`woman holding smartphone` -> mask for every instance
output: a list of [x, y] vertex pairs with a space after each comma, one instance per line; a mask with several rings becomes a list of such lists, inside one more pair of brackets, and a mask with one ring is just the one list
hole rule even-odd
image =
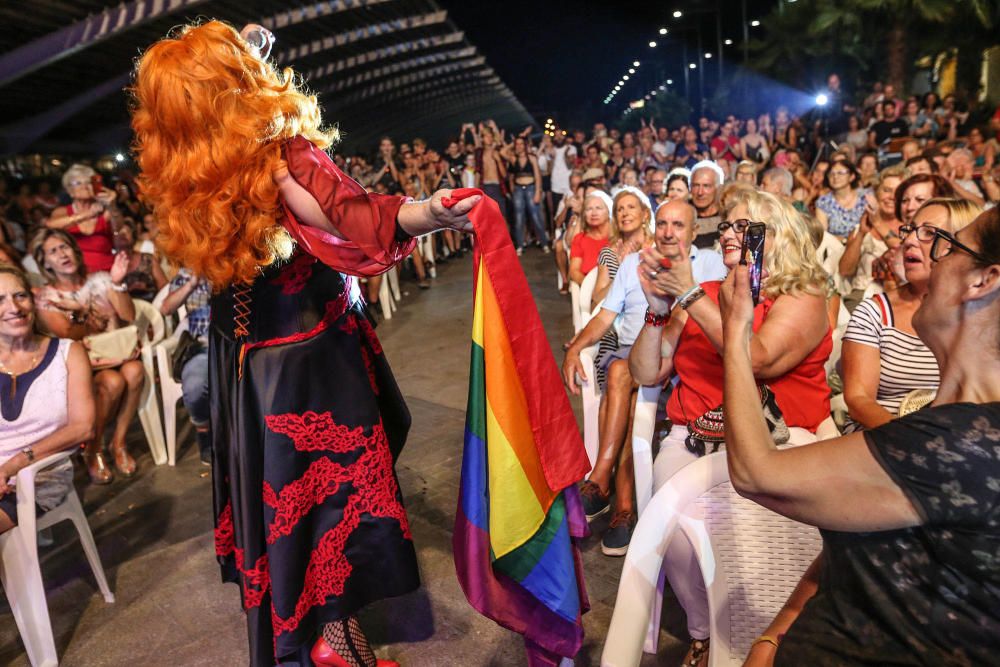
[[[724, 264], [731, 270], [738, 265], [744, 252], [744, 237], [751, 223], [763, 223], [766, 229], [763, 258], [766, 275], [761, 284], [761, 302], [754, 308], [753, 371], [759, 383], [766, 383], [789, 430], [789, 443], [802, 444], [814, 441], [820, 424], [829, 417], [829, 392], [824, 367], [833, 347], [826, 311], [828, 277], [820, 265], [805, 226], [792, 206], [772, 195], [748, 189], [736, 192], [726, 200], [725, 222], [719, 224]], [[660, 447], [652, 472], [656, 489], [680, 469], [706, 452], [707, 445], [721, 442], [723, 432], [709, 432], [708, 425], [719, 422], [723, 386], [722, 321], [717, 300], [722, 282], [694, 283], [686, 250], [680, 247], [674, 256], [663, 256], [654, 246], [643, 251], [638, 275], [649, 306], [646, 322], [628, 357], [633, 378], [641, 385], [664, 383], [676, 372], [677, 380], [666, 405], [672, 428]], [[667, 577], [687, 616], [692, 643], [684, 665], [707, 665], [709, 640], [707, 593], [692, 548], [684, 537], [672, 541], [666, 555]]]
[[99, 271], [110, 271], [114, 258], [114, 236], [121, 223], [122, 215], [116, 203], [117, 197], [116, 191], [100, 186], [100, 177], [93, 169], [85, 165], [75, 164], [64, 173], [62, 179], [63, 187], [73, 200], [69, 205], [56, 208], [45, 224], [47, 228], [64, 230], [73, 237], [83, 254], [83, 260], [87, 274]]

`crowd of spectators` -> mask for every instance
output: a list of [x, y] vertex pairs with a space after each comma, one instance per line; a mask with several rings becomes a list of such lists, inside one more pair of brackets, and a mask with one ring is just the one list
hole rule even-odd
[[[572, 393], [588, 378], [579, 356], [586, 347], [599, 346], [594, 371], [602, 393], [598, 461], [580, 491], [589, 520], [614, 509], [601, 541], [604, 554], [625, 555], [636, 520], [630, 436], [635, 393], [641, 384], [663, 384], [667, 423], [654, 467], [660, 484], [693, 459], [719, 448], [727, 438], [723, 424], [724, 313], [719, 309], [723, 280], [740, 262], [745, 232], [752, 221], [767, 226], [762, 301], [754, 307], [749, 359], [775, 442], [801, 445], [844, 433], [877, 430], [932, 400], [942, 381], [939, 360], [912, 320], [931, 289], [931, 272], [942, 238], [960, 248], [957, 234], [1000, 200], [1000, 109], [982, 126], [949, 95], [897, 98], [892, 86], [876, 86], [863, 100], [851, 101], [831, 75], [829, 108], [800, 118], [780, 107], [754, 118], [735, 114], [672, 127], [644, 117], [635, 131], [595, 124], [590, 132], [562, 129], [506, 131], [490, 120], [464, 124], [439, 152], [418, 137], [402, 144], [384, 136], [373, 155], [335, 153], [336, 164], [371, 191], [424, 198], [440, 188], [479, 187], [501, 207], [519, 256], [533, 248], [553, 258], [562, 294], [596, 271], [591, 320], [567, 345], [562, 373]], [[17, 377], [55, 362], [58, 376], [41, 374], [82, 406], [51, 418], [37, 434], [20, 433], [17, 447], [41, 444], [40, 454], [85, 438], [84, 460], [94, 484], [133, 475], [137, 467], [124, 442], [146, 378], [134, 354], [104, 359], [93, 337], [125, 328], [137, 318], [132, 299], [156, 301], [164, 316], [186, 309], [185, 327], [193, 342], [180, 370], [184, 399], [196, 431], [203, 461], [209, 462], [206, 340], [211, 284], [164, 261], [156, 249], [156, 215], [145, 208], [127, 171], [108, 183], [88, 165], [73, 165], [62, 175], [61, 193], [49, 181], [0, 181], [0, 272], [0, 361], [13, 399]], [[706, 665], [709, 644], [706, 594], [690, 545], [675, 539], [667, 555], [667, 576], [686, 612], [692, 643], [684, 664]], [[454, 231], [442, 231], [413, 251], [412, 276], [422, 290], [433, 286], [434, 266], [467, 252], [471, 241]], [[0, 492], [21, 462], [15, 449], [0, 445]], [[839, 422], [831, 418], [831, 396], [842, 395], [847, 414]], [[367, 282], [367, 299], [373, 307], [379, 300], [380, 277]], [[38, 405], [6, 410], [2, 418], [37, 415]], [[51, 345], [33, 333], [35, 328], [57, 338], [81, 343]], [[0, 532], [9, 527], [0, 511]]]

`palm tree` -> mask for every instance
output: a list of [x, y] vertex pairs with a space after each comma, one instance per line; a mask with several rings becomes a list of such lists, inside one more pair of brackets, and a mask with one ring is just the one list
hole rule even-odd
[[826, 33], [831, 27], [850, 20], [861, 21], [867, 26], [887, 26], [889, 31], [885, 35], [885, 60], [887, 81], [894, 84], [898, 90], [903, 90], [908, 79], [910, 56], [910, 36], [914, 27], [919, 24], [930, 24], [941, 30], [953, 33], [956, 45], [962, 41], [970, 19], [984, 28], [990, 28], [996, 11], [995, 0], [847, 0], [839, 3], [829, 3], [816, 15], [812, 27], [816, 34]]

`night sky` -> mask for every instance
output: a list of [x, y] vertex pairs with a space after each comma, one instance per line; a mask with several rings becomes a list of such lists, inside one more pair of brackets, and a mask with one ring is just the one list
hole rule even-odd
[[[623, 92], [636, 97], [648, 91], [657, 75], [678, 78], [682, 75], [680, 40], [688, 39], [690, 57], [694, 57], [696, 40], [693, 32], [681, 33], [674, 26], [694, 26], [697, 7], [714, 8], [713, 0], [665, 2], [596, 2], [589, 0], [505, 0], [485, 2], [462, 0], [439, 0], [529, 111], [539, 118], [551, 114], [565, 119], [565, 123], [602, 113], [602, 100], [634, 60], [642, 61], [639, 80], [631, 79]], [[734, 39], [734, 45], [724, 49], [726, 58], [741, 59], [740, 4], [739, 0], [719, 0], [723, 18], [723, 37]], [[701, 14], [704, 50], [714, 52], [716, 30], [714, 13]], [[748, 20], [761, 17], [776, 4], [776, 0], [747, 0]], [[670, 17], [675, 8], [687, 12], [681, 22]], [[715, 65], [710, 63], [705, 73], [714, 82]], [[657, 34], [662, 25], [672, 30], [666, 38]], [[650, 39], [659, 42], [656, 50], [648, 47]]]

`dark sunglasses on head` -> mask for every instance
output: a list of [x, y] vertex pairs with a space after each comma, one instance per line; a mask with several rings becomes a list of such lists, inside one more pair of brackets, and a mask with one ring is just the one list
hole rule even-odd
[[717, 228], [719, 233], [721, 234], [732, 228], [737, 234], [741, 234], [745, 232], [749, 225], [756, 224], [752, 221], [747, 219], [740, 219], [732, 222], [720, 222]]

